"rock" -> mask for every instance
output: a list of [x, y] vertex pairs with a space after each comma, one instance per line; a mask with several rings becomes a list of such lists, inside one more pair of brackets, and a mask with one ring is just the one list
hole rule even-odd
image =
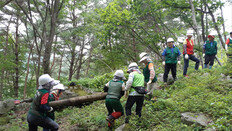
[[114, 130], [117, 131], [123, 131], [124, 127], [125, 129], [126, 124], [123, 124], [116, 129]]
[[221, 78], [225, 78], [226, 76], [225, 75], [221, 73], [220, 76], [221, 74]]
[[202, 126], [206, 127], [206, 126], [214, 124], [212, 120], [207, 117], [203, 114], [202, 113], [198, 113], [184, 112], [186, 113], [181, 113], [181, 117], [182, 115], [181, 119], [187, 123], [191, 123], [190, 124], [196, 123]]
[[8, 123], [9, 123], [10, 119], [10, 117], [8, 116], [3, 116], [5, 117], [0, 117], [0, 125], [4, 125]]
[[[161, 73], [159, 75], [158, 73], [157, 79], [158, 81], [162, 81], [163, 83], [163, 75], [165, 74]], [[173, 81], [173, 79], [171, 74], [169, 74], [168, 77], [168, 81]]]
[[209, 73], [205, 73], [201, 76], [204, 77], [206, 77], [210, 75]]
[[15, 104], [14, 101], [16, 100], [11, 99], [10, 100], [0, 101], [0, 115], [2, 115], [10, 111], [14, 108]]
[[70, 91], [71, 90], [65, 90], [65, 92], [63, 92], [62, 97], [61, 95], [60, 99], [66, 99], [74, 97], [77, 97], [79, 95], [75, 93]]

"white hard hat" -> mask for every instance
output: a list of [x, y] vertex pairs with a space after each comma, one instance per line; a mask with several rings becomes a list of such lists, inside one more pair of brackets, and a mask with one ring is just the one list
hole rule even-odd
[[167, 42], [174, 42], [174, 39], [173, 38], [169, 38], [168, 37]]
[[145, 52], [142, 52], [139, 56], [141, 60], [144, 56], [145, 56], [149, 55]]
[[117, 76], [123, 78], [125, 81], [126, 78], [124, 76], [124, 72], [121, 70], [117, 70], [114, 74], [114, 76]]
[[186, 36], [191, 35], [192, 37], [193, 33], [193, 30], [188, 30], [186, 34]]
[[134, 67], [138, 67], [137, 63], [133, 62], [127, 67], [129, 68]]
[[54, 85], [53, 90], [65, 90], [65, 88], [63, 84], [59, 84], [55, 86]]
[[147, 53], [145, 52], [143, 52], [139, 55], [140, 59], [139, 63], [149, 58]]
[[54, 79], [49, 76], [51, 75], [47, 74], [44, 74], [40, 76], [39, 79], [39, 85], [41, 86], [46, 84], [52, 81], [54, 81]]

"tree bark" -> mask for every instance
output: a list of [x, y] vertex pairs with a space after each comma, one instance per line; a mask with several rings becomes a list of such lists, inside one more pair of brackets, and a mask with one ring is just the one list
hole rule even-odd
[[[196, 31], [197, 39], [197, 43], [200, 48], [201, 45], [200, 44], [202, 40], [200, 34], [199, 36], [199, 31], [197, 25], [198, 25], [196, 19], [195, 12], [195, 8], [193, 4], [192, 0], [189, 0], [189, 1], [191, 8], [192, 14], [192, 18], [194, 25], [194, 30]], [[203, 68], [203, 64], [202, 57], [200, 57], [200, 60], [202, 68]]]
[[33, 45], [31, 45], [30, 50], [28, 57], [27, 64], [27, 70], [25, 78], [24, 89], [24, 94], [23, 99], [27, 98], [26, 97], [27, 83], [29, 72], [29, 70], [30, 66], [29, 68], [30, 63], [29, 65], [30, 61], [30, 57], [32, 53], [33, 47]]
[[[90, 68], [90, 64], [92, 55], [93, 47], [91, 45], [90, 52], [88, 60], [87, 69], [86, 70], [86, 74], [85, 74], [87, 78], [87, 76]], [[93, 39], [93, 41], [94, 41], [94, 40]]]
[[[204, 17], [204, 13], [201, 12], [201, 21], [202, 31], [202, 35], [203, 41], [206, 41], [207, 40], [205, 36], [205, 30]], [[201, 6], [201, 10], [203, 10], [203, 3]]]
[[54, 8], [51, 8], [52, 14], [51, 12], [50, 32], [49, 36], [48, 41], [45, 46], [45, 51], [43, 59], [43, 64], [44, 74], [50, 74], [49, 64], [50, 64], [51, 49], [53, 42], [56, 28], [57, 20], [59, 12], [60, 4], [60, 0], [55, 0], [54, 5], [51, 6]]
[[222, 6], [220, 6], [221, 14], [222, 19], [223, 23], [222, 22], [223, 30], [224, 39], [226, 42], [226, 38], [225, 27], [225, 23], [224, 19]]
[[83, 37], [83, 41], [80, 48], [79, 59], [79, 63], [77, 68], [77, 72], [76, 79], [78, 80], [80, 77], [80, 71], [83, 63], [82, 60], [84, 55], [83, 52], [85, 44], [85, 37]]
[[71, 58], [69, 72], [69, 79], [67, 80], [71, 81], [72, 79], [73, 74], [74, 70], [73, 71], [74, 66], [76, 53], [75, 52], [75, 46], [74, 49], [71, 50]]
[[105, 98], [107, 94], [108, 93], [106, 93], [100, 92], [102, 93], [97, 93], [92, 95], [82, 96], [75, 97], [67, 99], [56, 101], [51, 102], [48, 104], [54, 108], [60, 108], [70, 106], [75, 106], [89, 102], [98, 101], [96, 100], [101, 100], [105, 99]]
[[209, 13], [212, 18], [213, 24], [214, 22], [214, 27], [217, 32], [219, 39], [221, 43], [223, 49], [224, 48], [225, 50], [225, 45], [222, 38], [219, 28], [216, 22], [216, 20], [213, 14], [213, 13], [206, 2], [205, 3], [208, 9]]
[[19, 16], [17, 13], [16, 24], [16, 35], [15, 48], [15, 52], [14, 50], [15, 54], [15, 74], [14, 89], [15, 96], [17, 99], [18, 95], [19, 81], [19, 53], [18, 51], [19, 37], [18, 29], [19, 25]]
[[59, 67], [58, 80], [60, 80], [60, 77], [62, 66], [63, 54], [61, 54], [61, 58], [60, 62]]

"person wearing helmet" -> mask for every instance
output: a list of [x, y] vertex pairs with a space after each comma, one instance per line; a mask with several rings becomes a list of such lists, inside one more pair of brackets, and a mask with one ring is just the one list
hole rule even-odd
[[211, 69], [214, 63], [214, 60], [217, 53], [217, 43], [218, 42], [214, 41], [215, 36], [213, 35], [208, 35], [209, 40], [207, 40], [203, 46], [203, 54], [204, 52], [203, 56], [205, 56], [205, 59], [204, 68], [208, 68], [207, 67], [209, 63], [209, 69]]
[[142, 63], [141, 62], [145, 64], [145, 68], [143, 70], [143, 74], [145, 79], [144, 79], [147, 84], [147, 90], [149, 91], [148, 94], [149, 95], [151, 96], [153, 93], [153, 91], [155, 87], [155, 83], [157, 80], [156, 74], [155, 73], [155, 69], [154, 65], [152, 61], [149, 57], [147, 53], [143, 52], [142, 52], [139, 57], [140, 57], [140, 61], [138, 62]]
[[[50, 97], [49, 102], [54, 101], [56, 101], [60, 99], [60, 97], [65, 90], [65, 88], [63, 84], [59, 83], [59, 84], [54, 86], [51, 90], [50, 93]], [[55, 114], [54, 110], [52, 111], [47, 113], [47, 116], [53, 120], [54, 122], [55, 118]], [[49, 131], [49, 129], [43, 128], [43, 131]]]
[[59, 126], [57, 123], [47, 116], [48, 113], [54, 110], [53, 109], [53, 108], [49, 106], [49, 102], [50, 96], [49, 94], [52, 87], [58, 84], [58, 81], [56, 81], [47, 74], [46, 74], [39, 76], [39, 87], [34, 97], [29, 111], [27, 116], [27, 120], [29, 125], [29, 131], [37, 131], [38, 126], [40, 126], [46, 129], [50, 129], [53, 131], [57, 131], [59, 127]]
[[186, 36], [187, 34], [187, 39], [184, 41], [183, 46], [183, 51], [184, 63], [184, 67], [183, 74], [186, 78], [187, 76], [188, 78], [187, 71], [189, 64], [189, 59], [195, 62], [196, 62], [195, 65], [195, 70], [198, 70], [199, 66], [200, 60], [195, 57], [194, 54], [193, 50], [194, 46], [193, 40], [191, 39], [193, 34], [194, 33], [190, 30], [188, 30]]
[[108, 122], [108, 127], [111, 128], [115, 120], [116, 119], [117, 119], [124, 114], [123, 108], [120, 102], [120, 98], [124, 95], [125, 85], [123, 81], [127, 79], [124, 77], [124, 72], [121, 70], [117, 70], [114, 75], [114, 78], [107, 83], [104, 88], [104, 92], [107, 92], [107, 95], [105, 100], [105, 104], [108, 111], [108, 117], [106, 119]]
[[173, 38], [168, 38], [167, 41], [167, 48], [163, 51], [162, 56], [163, 64], [165, 67], [164, 76], [163, 74], [163, 79], [166, 84], [168, 76], [170, 70], [171, 70], [173, 79], [176, 80], [176, 67], [177, 63], [180, 64], [180, 56], [181, 54], [178, 48], [172, 44], [174, 44], [174, 42]]
[[[126, 92], [125, 96], [126, 98], [128, 97], [125, 108], [126, 114], [125, 123], [129, 123], [129, 118], [131, 114], [131, 109], [133, 106], [135, 102], [136, 104], [136, 115], [138, 115], [140, 119], [141, 115], [142, 107], [144, 100], [144, 94], [140, 94], [133, 88], [137, 87], [141, 87], [145, 88], [144, 85], [144, 77], [142, 73], [140, 71], [138, 67], [137, 63], [133, 62], [128, 66], [128, 70], [127, 73], [129, 73], [129, 77], [127, 82], [126, 83], [126, 89], [125, 87]], [[129, 97], [128, 95], [129, 93]]]
[[227, 52], [232, 50], [232, 32], [230, 32], [230, 38], [228, 38], [225, 44], [225, 48], [227, 53], [227, 57], [231, 59], [232, 59], [232, 54], [230, 54]]

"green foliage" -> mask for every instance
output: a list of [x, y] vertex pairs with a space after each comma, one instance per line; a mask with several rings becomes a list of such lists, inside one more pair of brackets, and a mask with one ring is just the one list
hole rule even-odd
[[[105, 84], [111, 80], [112, 80], [115, 72], [110, 72], [112, 73], [107, 73], [103, 75], [96, 76], [93, 78], [84, 78], [80, 79], [77, 81], [75, 82], [79, 85], [84, 87], [89, 88], [92, 90], [97, 91], [102, 91]], [[125, 76], [129, 76], [125, 73], [126, 71], [124, 70], [124, 71]]]

